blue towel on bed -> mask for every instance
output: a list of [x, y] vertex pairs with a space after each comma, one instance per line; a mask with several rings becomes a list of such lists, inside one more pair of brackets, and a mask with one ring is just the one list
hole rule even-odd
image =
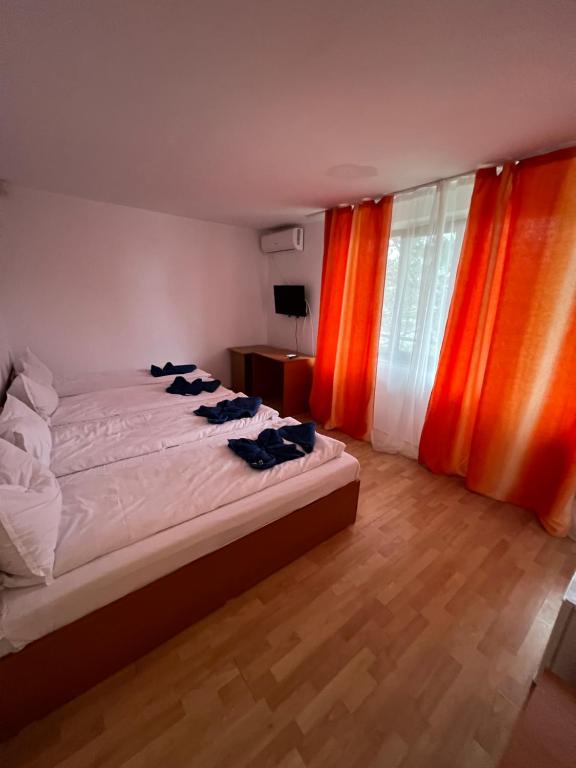
[[231, 400], [223, 400], [217, 403], [216, 406], [201, 406], [193, 412], [199, 416], [206, 417], [209, 424], [222, 424], [229, 421], [244, 418], [251, 418], [257, 413], [262, 403], [262, 397], [238, 397]]
[[168, 361], [163, 367], [160, 367], [155, 365], [151, 365], [150, 372], [152, 376], [157, 377], [168, 375], [186, 374], [194, 371], [198, 367], [194, 364], [175, 365]]
[[186, 395], [197, 395], [204, 391], [211, 392], [215, 392], [221, 384], [220, 380], [205, 381], [200, 378], [196, 379], [191, 382], [187, 381], [183, 376], [177, 376], [169, 387], [166, 388], [166, 392], [171, 394]]
[[316, 425], [313, 421], [296, 425], [284, 426], [277, 430], [281, 437], [300, 446], [306, 453], [311, 453], [314, 449], [316, 434]]
[[[253, 468], [260, 470], [268, 469], [279, 464], [302, 457], [313, 450], [315, 442], [315, 423], [310, 422], [305, 424], [283, 427], [277, 430], [269, 428], [260, 433], [256, 440], [241, 438], [228, 440], [228, 447]], [[291, 441], [286, 443], [285, 439]], [[299, 446], [304, 450], [299, 450]]]

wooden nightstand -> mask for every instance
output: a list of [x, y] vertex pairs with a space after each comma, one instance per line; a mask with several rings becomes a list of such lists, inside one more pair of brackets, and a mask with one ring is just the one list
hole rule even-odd
[[231, 387], [236, 391], [241, 391], [248, 395], [260, 395], [266, 404], [277, 409], [282, 417], [305, 413], [308, 409], [314, 363], [315, 357], [299, 354], [292, 359], [285, 356], [294, 353], [290, 350], [280, 349], [263, 345], [254, 346], [234, 347], [229, 349], [231, 357]]

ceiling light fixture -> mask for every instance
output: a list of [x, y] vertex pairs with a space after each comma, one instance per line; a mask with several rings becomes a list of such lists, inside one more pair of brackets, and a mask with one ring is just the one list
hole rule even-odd
[[376, 167], [368, 165], [362, 165], [349, 163], [347, 164], [342, 164], [331, 167], [326, 171], [326, 175], [336, 178], [345, 179], [357, 179], [374, 177], [378, 175], [378, 171]]

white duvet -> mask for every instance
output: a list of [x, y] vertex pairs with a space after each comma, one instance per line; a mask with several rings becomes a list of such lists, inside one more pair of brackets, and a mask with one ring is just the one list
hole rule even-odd
[[219, 425], [208, 424], [206, 418], [194, 415], [193, 411], [201, 405], [211, 406], [223, 399], [246, 395], [221, 388], [215, 394], [203, 393], [197, 396], [187, 397], [168, 396], [173, 398], [172, 405], [139, 413], [56, 426], [52, 430], [51, 470], [60, 477], [84, 470], [194, 442], [213, 435], [239, 431], [253, 424], [262, 424], [279, 416], [277, 411], [262, 404], [254, 417], [235, 420]]
[[[85, 393], [63, 398], [51, 418], [52, 426], [82, 422], [141, 412], [162, 407], [170, 407], [179, 401], [196, 402], [200, 396], [184, 396], [166, 393], [166, 388], [175, 377], [164, 377], [154, 380], [153, 384], [113, 388]], [[214, 380], [210, 374], [202, 370], [198, 370], [184, 377], [190, 381], [199, 378], [206, 380]], [[219, 399], [224, 399], [233, 395], [232, 391], [222, 386], [213, 394], [219, 394]]]
[[[59, 397], [67, 397], [107, 389], [147, 385], [166, 382], [165, 387], [173, 380], [174, 374], [162, 377], [153, 377], [148, 370], [140, 369], [129, 369], [97, 372], [65, 377], [57, 377], [53, 384], [58, 393]], [[193, 375], [198, 376], [198, 369], [191, 374], [186, 374], [187, 378]]]
[[[318, 434], [314, 452], [264, 471], [253, 470], [226, 446], [231, 434], [219, 434], [169, 451], [145, 455], [64, 477], [60, 481], [63, 497], [63, 510], [54, 573], [59, 576], [96, 558], [134, 543], [161, 531], [210, 512], [220, 507], [251, 495], [322, 465], [342, 454], [345, 446], [340, 442]], [[256, 438], [263, 428], [261, 423], [236, 431], [234, 437]], [[274, 428], [299, 422], [289, 418], [272, 420], [266, 425]]]

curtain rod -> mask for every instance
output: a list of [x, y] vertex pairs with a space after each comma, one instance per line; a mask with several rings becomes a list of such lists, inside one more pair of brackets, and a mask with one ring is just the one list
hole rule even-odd
[[570, 141], [531, 153], [515, 160], [511, 159], [507, 159], [497, 162], [482, 164], [478, 165], [475, 169], [445, 177], [440, 178], [398, 190], [373, 197], [364, 197], [354, 202], [338, 204], [329, 208], [320, 209], [316, 211], [306, 215], [306, 219], [321, 215], [335, 207], [345, 207], [357, 205], [364, 201], [376, 199], [380, 199], [387, 196], [393, 196], [406, 193], [437, 184], [443, 181], [449, 181], [464, 177], [475, 173], [479, 170], [496, 167], [497, 168], [507, 163], [511, 162], [516, 164], [524, 160], [540, 155], [574, 146], [574, 142]]
[[306, 218], [311, 218], [322, 214], [333, 208], [354, 206], [366, 201], [378, 199], [388, 196], [394, 196], [406, 193], [437, 184], [443, 181], [450, 181], [470, 175], [483, 168], [497, 167], [501, 164], [488, 164], [479, 166], [476, 169], [446, 177], [439, 178], [434, 180], [380, 195], [373, 197], [363, 197], [353, 202], [337, 204], [329, 208], [321, 209], [306, 215]]

